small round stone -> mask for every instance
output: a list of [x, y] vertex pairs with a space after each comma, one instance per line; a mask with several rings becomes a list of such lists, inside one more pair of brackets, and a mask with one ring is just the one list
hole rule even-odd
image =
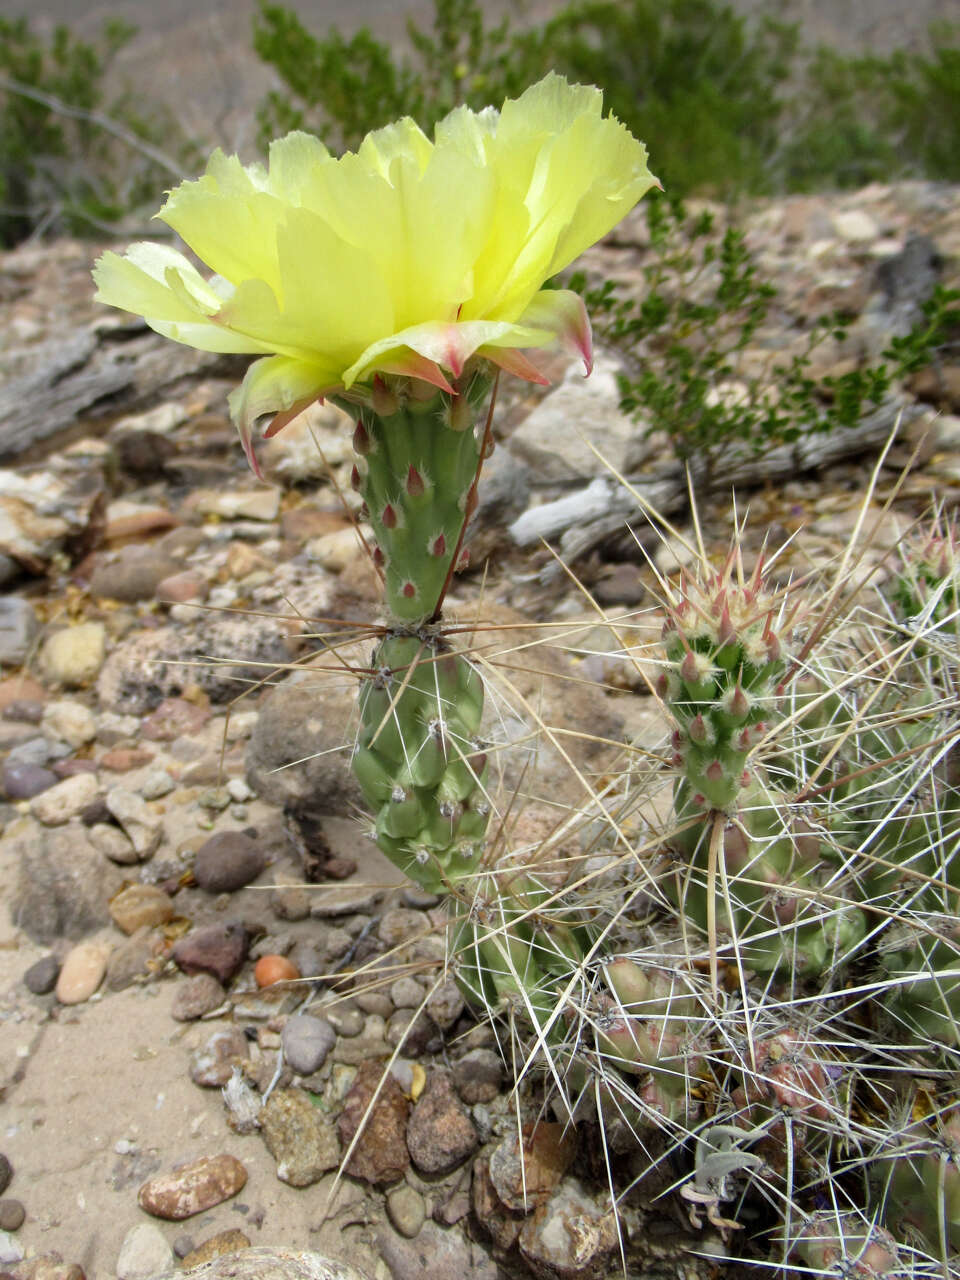
[[409, 1008], [417, 1008], [424, 1002], [424, 991], [420, 984], [413, 978], [409, 976], [400, 977], [391, 985], [389, 993], [391, 1001], [396, 1009]]
[[498, 1054], [490, 1049], [476, 1048], [467, 1053], [454, 1065], [453, 1072], [454, 1085], [462, 1101], [468, 1105], [491, 1102], [499, 1093], [503, 1079], [503, 1065]]
[[57, 1000], [62, 1004], [69, 1005], [83, 1003], [95, 993], [104, 977], [109, 951], [107, 946], [95, 943], [79, 943], [66, 956], [55, 988]]
[[148, 1222], [140, 1222], [130, 1228], [123, 1240], [116, 1266], [116, 1280], [149, 1280], [168, 1271], [173, 1261], [172, 1251], [163, 1234], [155, 1224]]
[[13, 800], [31, 799], [57, 783], [58, 779], [56, 774], [40, 765], [28, 763], [9, 762], [3, 767], [2, 778], [3, 789], [8, 799]]
[[0, 1203], [0, 1230], [11, 1232], [17, 1231], [24, 1221], [26, 1216], [25, 1208], [19, 1200], [12, 1198], [1, 1198]]
[[60, 972], [60, 962], [54, 954], [48, 954], [30, 966], [24, 975], [24, 982], [28, 990], [35, 995], [47, 995], [54, 989]]
[[336, 1041], [336, 1033], [328, 1021], [306, 1014], [289, 1017], [282, 1031], [282, 1044], [285, 1062], [300, 1075], [307, 1076], [320, 1069]]
[[417, 1236], [425, 1220], [425, 1206], [423, 1198], [413, 1187], [404, 1184], [389, 1192], [386, 1202], [387, 1212], [392, 1224], [399, 1233], [409, 1239]]
[[13, 1176], [13, 1169], [9, 1160], [5, 1155], [0, 1154], [0, 1196], [4, 1193], [10, 1184]]
[[199, 887], [211, 893], [234, 892], [255, 880], [265, 866], [265, 859], [259, 847], [249, 836], [239, 831], [218, 832], [210, 837], [197, 853], [193, 870], [195, 879]]

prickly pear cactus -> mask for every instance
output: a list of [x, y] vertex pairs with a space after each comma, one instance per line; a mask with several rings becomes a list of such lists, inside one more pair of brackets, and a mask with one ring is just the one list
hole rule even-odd
[[450, 892], [460, 880], [475, 873], [490, 815], [486, 758], [475, 742], [483, 714], [483, 683], [476, 669], [443, 639], [438, 623], [444, 595], [461, 554], [464, 535], [474, 505], [484, 437], [475, 430], [475, 415], [491, 382], [478, 374], [465, 375], [459, 395], [451, 396], [409, 380], [376, 380], [370, 404], [363, 407], [352, 439], [357, 457], [352, 478], [377, 539], [373, 557], [384, 576], [388, 616], [386, 631], [372, 655], [370, 674], [362, 681], [359, 696], [360, 729], [352, 766], [366, 799], [375, 812], [375, 835], [380, 848], [407, 874], [429, 892]]

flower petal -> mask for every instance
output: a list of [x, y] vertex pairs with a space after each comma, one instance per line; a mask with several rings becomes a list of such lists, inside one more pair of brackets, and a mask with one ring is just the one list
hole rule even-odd
[[96, 263], [93, 274], [98, 287], [96, 299], [142, 316], [153, 329], [164, 336], [202, 350], [229, 353], [269, 353], [275, 349], [272, 343], [228, 332], [216, 324], [213, 318], [223, 304], [222, 299], [183, 255], [168, 246], [140, 243], [131, 246], [124, 258], [112, 252], [105, 252]]
[[563, 348], [584, 360], [585, 375], [589, 375], [593, 368], [592, 330], [584, 302], [579, 294], [570, 290], [543, 289], [533, 299], [517, 323], [533, 328], [551, 330]]
[[261, 474], [252, 446], [253, 429], [258, 419], [266, 415], [302, 408], [334, 389], [338, 380], [329, 367], [284, 356], [275, 356], [255, 361], [249, 368], [240, 387], [229, 395], [230, 414], [238, 428], [245, 453], [255, 473]]

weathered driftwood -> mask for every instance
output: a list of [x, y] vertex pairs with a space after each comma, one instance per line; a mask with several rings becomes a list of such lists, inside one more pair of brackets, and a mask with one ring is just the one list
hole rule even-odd
[[172, 391], [181, 379], [220, 373], [239, 375], [247, 360], [199, 351], [164, 340], [139, 323], [97, 332], [83, 331], [71, 334], [60, 343], [47, 343], [31, 372], [0, 382], [0, 462], [14, 462], [39, 446], [51, 446], [79, 428], [96, 431], [96, 419], [105, 419], [146, 406]]
[[[688, 501], [687, 477], [679, 463], [672, 463], [638, 477], [628, 477], [631, 490], [611, 476], [599, 476], [583, 489], [525, 512], [508, 527], [512, 539], [519, 547], [559, 538], [555, 546], [564, 562], [570, 564], [623, 529], [626, 523], [642, 518], [643, 504], [667, 516], [684, 507]], [[779, 446], [758, 457], [734, 450], [717, 460], [709, 477], [695, 478], [695, 489], [701, 493], [763, 484], [801, 474], [875, 448], [884, 443], [896, 426], [901, 431], [923, 412], [923, 407], [901, 397], [891, 397], [855, 427], [806, 436], [791, 444]], [[559, 571], [559, 566], [550, 563], [543, 572], [549, 578]]]

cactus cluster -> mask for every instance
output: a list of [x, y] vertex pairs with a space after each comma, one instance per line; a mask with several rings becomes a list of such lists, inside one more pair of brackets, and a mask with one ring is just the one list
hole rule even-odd
[[769, 592], [764, 584], [761, 560], [748, 582], [733, 573], [736, 557], [732, 553], [722, 570], [696, 577], [684, 574], [678, 594], [671, 593], [662, 635], [668, 668], [659, 677], [657, 690], [676, 722], [673, 762], [683, 781], [677, 797], [679, 811], [732, 810], [749, 778], [746, 763], [751, 751], [765, 737], [778, 713], [781, 682], [791, 655], [790, 632], [799, 604]]

